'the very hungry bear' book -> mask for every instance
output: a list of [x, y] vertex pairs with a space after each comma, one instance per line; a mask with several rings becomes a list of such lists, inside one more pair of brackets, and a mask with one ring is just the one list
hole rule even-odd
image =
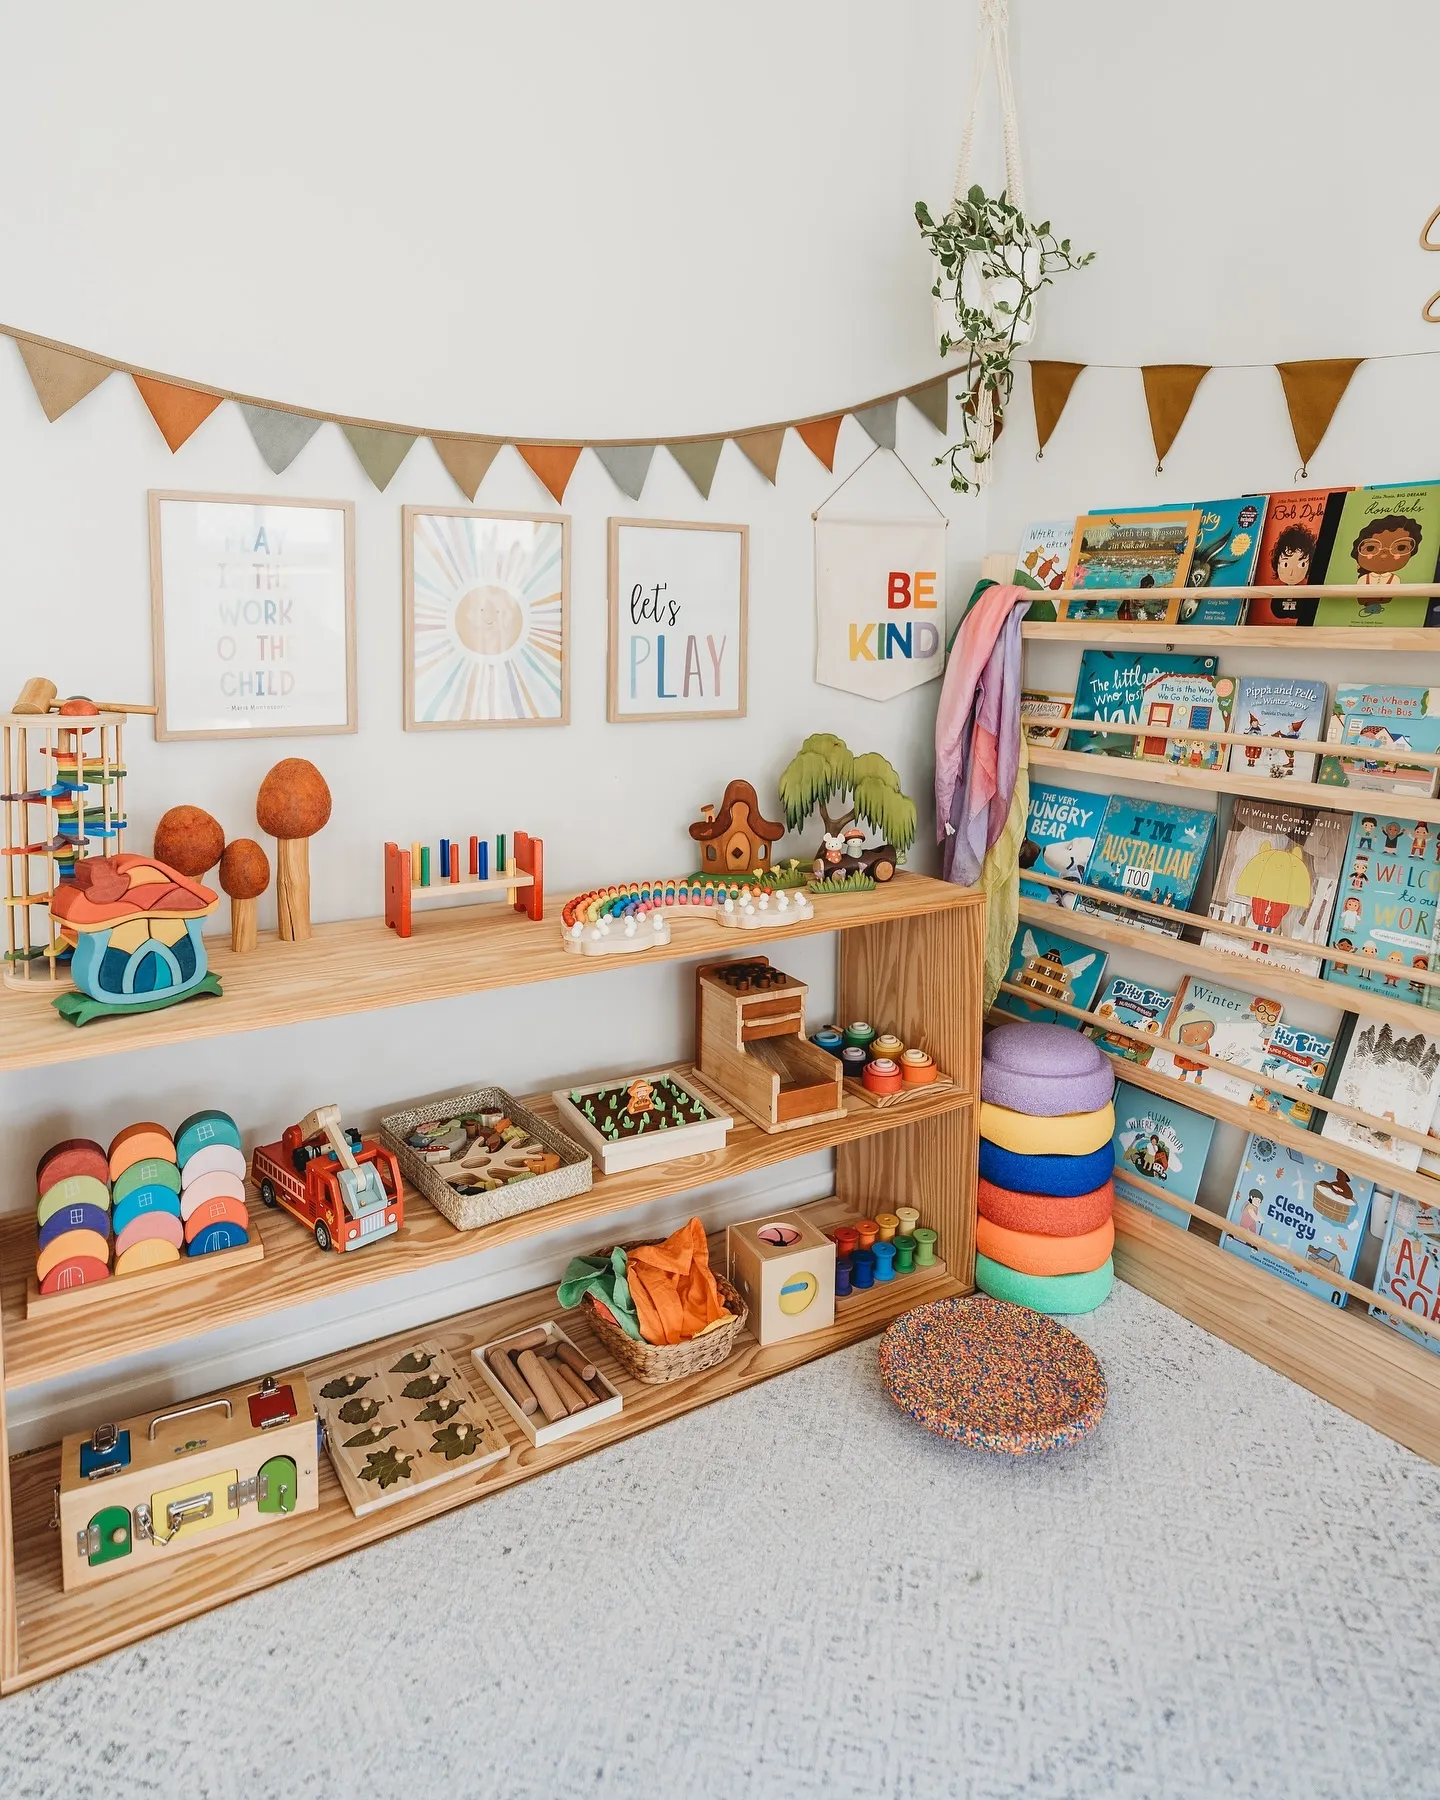
[[1020, 855], [1022, 897], [1074, 908], [1074, 897], [1033, 881], [1026, 882], [1023, 871], [1031, 868], [1062, 879], [1083, 881], [1098, 827], [1106, 805], [1105, 797], [1083, 791], [1037, 783], [1031, 785], [1025, 838]]

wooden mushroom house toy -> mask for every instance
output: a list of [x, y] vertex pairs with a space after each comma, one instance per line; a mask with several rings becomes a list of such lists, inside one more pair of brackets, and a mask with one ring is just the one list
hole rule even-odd
[[265, 850], [254, 839], [237, 839], [225, 847], [219, 866], [219, 883], [231, 900], [231, 947], [234, 952], [247, 952], [256, 948], [258, 933], [257, 902], [268, 886], [270, 878], [270, 862]]
[[318, 768], [303, 758], [286, 758], [274, 766], [261, 783], [255, 809], [260, 828], [277, 839], [277, 913], [280, 939], [301, 942], [311, 936], [308, 842], [330, 819], [332, 803], [330, 791]]

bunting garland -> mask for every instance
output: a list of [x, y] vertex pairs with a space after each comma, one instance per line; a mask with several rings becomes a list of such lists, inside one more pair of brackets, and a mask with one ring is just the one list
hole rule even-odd
[[[499, 451], [510, 442], [556, 504], [561, 503], [583, 450], [592, 450], [621, 494], [639, 501], [658, 446], [663, 444], [703, 499], [708, 499], [724, 445], [732, 440], [756, 472], [774, 486], [787, 432], [794, 431], [825, 469], [833, 472], [842, 423], [852, 417], [878, 449], [895, 452], [898, 401], [906, 398], [937, 432], [946, 433], [954, 374], [930, 375], [920, 382], [842, 410], [707, 436], [631, 440], [537, 441], [413, 428], [286, 406], [202, 384], [185, 382], [1, 324], [0, 334], [14, 340], [46, 419], [54, 423], [117, 372], [129, 375], [172, 453], [177, 452], [224, 401], [236, 402], [265, 464], [277, 475], [287, 470], [325, 422], [338, 423], [374, 488], [383, 492], [420, 436], [426, 436], [465, 500], [473, 502]], [[1363, 357], [1274, 363], [1278, 374], [1304, 476]], [[1140, 367], [1159, 472], [1187, 417], [1209, 364], [1165, 364]], [[1029, 364], [1038, 450], [1043, 453], [1069, 402], [1085, 363], [1033, 360]]]

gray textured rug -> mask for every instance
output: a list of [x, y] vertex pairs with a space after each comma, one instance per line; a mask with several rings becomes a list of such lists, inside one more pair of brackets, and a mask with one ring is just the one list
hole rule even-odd
[[489, 1796], [533, 1800], [580, 1794], [640, 1800], [928, 1796], [1353, 1796], [1437, 1793], [1431, 1708], [1440, 1653], [1440, 1473], [1125, 1287], [1081, 1328], [1111, 1379], [1110, 1412], [1093, 1440], [1054, 1459], [1015, 1462], [954, 1451], [909, 1425], [882, 1396], [869, 1343], [0, 1704], [0, 1792], [7, 1796]]

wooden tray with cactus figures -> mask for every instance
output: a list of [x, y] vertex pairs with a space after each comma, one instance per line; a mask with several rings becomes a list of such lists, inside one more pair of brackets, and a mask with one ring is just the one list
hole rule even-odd
[[673, 1069], [611, 1079], [589, 1087], [555, 1090], [553, 1094], [562, 1127], [590, 1152], [601, 1173], [610, 1174], [723, 1148], [733, 1121], [708, 1094]]

